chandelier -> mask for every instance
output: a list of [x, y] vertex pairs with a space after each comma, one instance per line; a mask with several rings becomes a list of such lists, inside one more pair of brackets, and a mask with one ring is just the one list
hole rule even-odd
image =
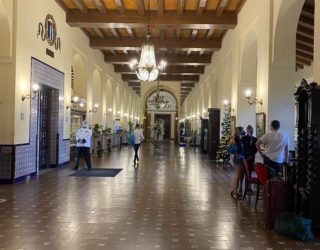
[[148, 101], [148, 105], [151, 105], [155, 107], [155, 109], [161, 109], [168, 108], [169, 106], [169, 101], [167, 100], [165, 100], [165, 96], [161, 96], [160, 93], [159, 82], [158, 80], [157, 89], [156, 95], [153, 96], [151, 100], [150, 98]]
[[155, 45], [150, 42], [150, 37], [151, 37], [149, 28], [150, 10], [150, 1], [148, 1], [148, 16], [147, 33], [146, 37], [147, 41], [143, 43], [141, 51], [140, 60], [139, 62], [135, 59], [132, 60], [129, 65], [132, 71], [137, 75], [138, 79], [142, 80], [143, 81], [155, 81], [158, 77], [160, 71], [164, 71], [166, 66], [166, 62], [162, 60], [157, 67], [157, 64], [156, 66], [155, 51], [154, 46]]

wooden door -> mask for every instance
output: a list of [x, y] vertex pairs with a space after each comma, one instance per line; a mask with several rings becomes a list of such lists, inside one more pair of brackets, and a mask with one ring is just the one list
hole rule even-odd
[[220, 109], [215, 108], [212, 108], [208, 109], [209, 114], [208, 131], [208, 156], [210, 160], [215, 160], [216, 158], [218, 148], [220, 139]]
[[39, 170], [43, 169], [48, 168], [49, 164], [49, 160], [50, 154], [49, 155], [50, 134], [50, 119], [49, 115], [50, 105], [50, 89], [46, 88], [43, 86], [39, 94], [39, 148]]
[[171, 136], [171, 115], [169, 114], [155, 114], [155, 121], [159, 120], [163, 120], [165, 122], [164, 125], [164, 134], [163, 139], [165, 139], [169, 140], [171, 138], [170, 134]]

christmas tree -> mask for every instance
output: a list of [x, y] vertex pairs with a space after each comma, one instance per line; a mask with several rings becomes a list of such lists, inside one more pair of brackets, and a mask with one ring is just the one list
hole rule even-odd
[[227, 165], [230, 159], [230, 155], [227, 149], [228, 144], [231, 137], [231, 105], [229, 104], [225, 105], [224, 106], [224, 116], [222, 124], [222, 131], [221, 136], [220, 143], [218, 147], [217, 156], [217, 160], [222, 163]]

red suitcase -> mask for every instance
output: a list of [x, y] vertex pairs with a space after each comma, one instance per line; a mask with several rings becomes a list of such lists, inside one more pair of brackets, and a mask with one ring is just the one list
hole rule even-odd
[[267, 181], [267, 183], [265, 187], [263, 201], [264, 201], [263, 205], [265, 225], [268, 228], [273, 229], [276, 220], [278, 215], [282, 212], [286, 211], [287, 209], [287, 200], [288, 186], [286, 182], [282, 179], [278, 177], [275, 177]]

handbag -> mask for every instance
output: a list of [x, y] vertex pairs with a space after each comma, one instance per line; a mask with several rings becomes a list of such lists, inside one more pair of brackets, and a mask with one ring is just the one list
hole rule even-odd
[[231, 154], [236, 154], [238, 149], [237, 145], [233, 143], [231, 145], [230, 143], [227, 147], [227, 151]]
[[135, 138], [133, 130], [130, 134], [129, 139], [129, 143], [130, 145], [134, 145], [135, 143]]

